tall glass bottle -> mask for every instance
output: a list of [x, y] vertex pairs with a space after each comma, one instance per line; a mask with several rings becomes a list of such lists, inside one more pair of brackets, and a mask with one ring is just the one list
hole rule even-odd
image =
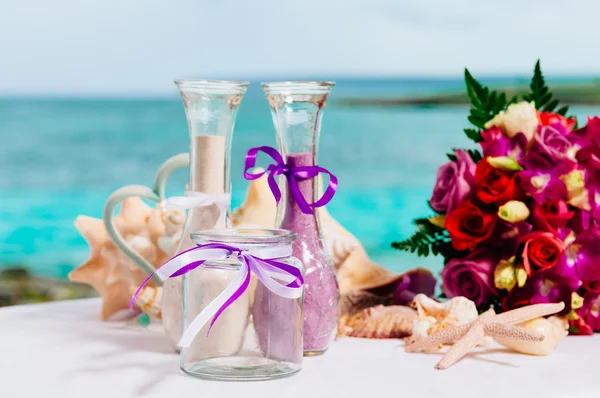
[[[319, 355], [327, 350], [336, 333], [339, 313], [339, 291], [333, 263], [324, 244], [317, 214], [304, 214], [297, 203], [296, 199], [289, 191], [284, 178], [282, 178], [282, 201], [278, 208], [278, 228], [286, 229], [297, 233], [298, 237], [293, 246], [293, 255], [303, 263], [305, 272], [304, 303], [304, 355]], [[274, 82], [261, 84], [271, 109], [272, 117], [276, 130], [279, 149], [288, 167], [317, 165], [317, 160], [321, 118], [327, 98], [334, 84], [327, 82]], [[316, 177], [298, 182], [299, 190], [306, 200], [313, 202], [316, 198]]]
[[[190, 233], [201, 230], [227, 228], [230, 223], [227, 217], [230, 202], [229, 197], [231, 189], [230, 174], [231, 140], [238, 108], [249, 82], [198, 80], [175, 80], [183, 101], [190, 135], [190, 179], [186, 196], [191, 197], [196, 196], [197, 202], [188, 209], [185, 225], [177, 254], [196, 245], [190, 238]], [[179, 341], [182, 328], [182, 277], [166, 280], [163, 287], [162, 318], [167, 334], [174, 345]], [[202, 284], [211, 285], [211, 289], [224, 289], [231, 281], [225, 277], [219, 277], [213, 281], [203, 280]]]

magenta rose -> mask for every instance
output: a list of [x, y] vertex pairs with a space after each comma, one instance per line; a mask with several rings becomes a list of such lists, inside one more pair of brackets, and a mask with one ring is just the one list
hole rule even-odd
[[475, 302], [479, 306], [498, 294], [494, 286], [494, 269], [499, 260], [499, 255], [489, 248], [485, 248], [474, 252], [464, 258], [455, 258], [450, 260], [444, 267], [441, 273], [443, 283], [442, 289], [446, 296], [450, 298], [458, 296], [463, 296]]
[[583, 307], [577, 313], [582, 317], [586, 324], [590, 326], [595, 332], [600, 332], [600, 291], [594, 290], [595, 291], [590, 291], [585, 294], [584, 299]]
[[474, 186], [474, 176], [476, 165], [466, 151], [460, 150], [456, 150], [456, 154], [457, 160], [446, 163], [439, 168], [436, 175], [436, 181], [430, 201], [431, 208], [440, 213], [446, 213], [451, 211], [459, 205], [465, 198], [471, 194]]

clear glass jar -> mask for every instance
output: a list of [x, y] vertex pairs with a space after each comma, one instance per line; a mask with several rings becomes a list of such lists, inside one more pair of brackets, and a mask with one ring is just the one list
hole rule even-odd
[[[207, 336], [209, 325], [205, 325], [189, 347], [180, 349], [181, 369], [187, 374], [202, 378], [224, 380], [262, 380], [283, 377], [297, 372], [302, 368], [303, 346], [303, 296], [296, 299], [283, 298], [271, 291], [252, 273], [249, 288], [219, 316]], [[240, 270], [241, 263], [235, 255], [226, 259], [209, 261], [184, 275], [183, 286], [183, 329], [187, 328], [192, 320], [234, 280]], [[267, 249], [292, 245], [297, 235], [287, 230], [267, 229], [262, 230], [238, 229], [226, 229], [195, 232], [190, 235], [195, 244], [221, 243], [235, 247], [261, 258], [260, 253]], [[274, 259], [276, 261], [290, 265], [302, 271], [302, 263], [293, 256]]]

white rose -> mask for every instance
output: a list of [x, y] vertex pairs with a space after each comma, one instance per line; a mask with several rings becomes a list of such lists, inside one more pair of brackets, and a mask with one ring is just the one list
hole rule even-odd
[[512, 200], [507, 202], [503, 205], [499, 207], [498, 212], [498, 216], [503, 220], [511, 223], [515, 223], [519, 222], [524, 221], [530, 216], [530, 212], [527, 206], [523, 202]]
[[491, 120], [486, 123], [484, 127], [488, 129], [492, 127], [498, 127], [502, 129], [507, 137], [511, 138], [518, 133], [523, 133], [527, 137], [528, 141], [532, 140], [537, 130], [538, 124], [537, 111], [536, 111], [534, 102], [529, 102], [523, 101], [518, 103], [509, 105], [506, 111], [502, 111]]

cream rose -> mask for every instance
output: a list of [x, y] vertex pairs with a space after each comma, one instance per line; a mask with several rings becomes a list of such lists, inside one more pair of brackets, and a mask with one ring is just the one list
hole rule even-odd
[[537, 130], [538, 122], [537, 113], [534, 102], [529, 102], [523, 101], [518, 103], [509, 105], [506, 111], [502, 111], [491, 120], [486, 123], [484, 127], [488, 129], [492, 127], [498, 127], [502, 129], [507, 137], [511, 138], [518, 133], [523, 133], [527, 137], [528, 141], [532, 140]]

